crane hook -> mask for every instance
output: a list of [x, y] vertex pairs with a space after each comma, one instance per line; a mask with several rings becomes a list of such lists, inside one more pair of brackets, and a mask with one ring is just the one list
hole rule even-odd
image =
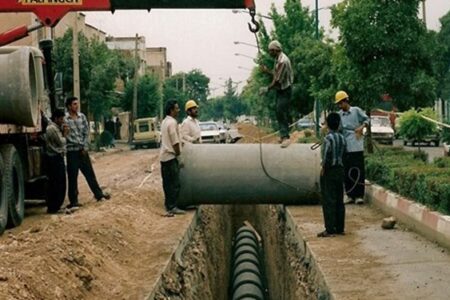
[[[254, 8], [250, 8], [249, 11], [251, 18], [251, 24], [249, 21], [248, 25], [249, 29], [252, 33], [256, 33], [258, 32], [260, 28], [260, 24], [258, 22], [255, 17], [256, 16], [256, 12]], [[252, 28], [252, 23], [255, 26], [253, 27]]]

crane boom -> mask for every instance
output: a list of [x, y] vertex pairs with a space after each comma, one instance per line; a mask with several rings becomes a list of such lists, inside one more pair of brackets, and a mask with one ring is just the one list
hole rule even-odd
[[55, 26], [68, 12], [81, 11], [106, 11], [143, 9], [147, 10], [160, 8], [175, 9], [227, 9], [246, 8], [251, 10], [255, 9], [254, 0], [0, 0], [0, 12], [33, 12], [41, 21], [46, 26]]

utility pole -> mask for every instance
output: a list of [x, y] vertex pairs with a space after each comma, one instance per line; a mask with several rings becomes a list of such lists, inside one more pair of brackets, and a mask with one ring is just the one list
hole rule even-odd
[[135, 41], [135, 72], [134, 77], [133, 92], [132, 111], [131, 113], [129, 143], [131, 143], [134, 137], [134, 122], [136, 118], [137, 120], [137, 110], [138, 86], [139, 74], [140, 58], [138, 54], [138, 50], [139, 36], [140, 35], [136, 34]]
[[426, 0], [422, 0], [422, 9], [423, 17], [423, 21], [425, 25], [425, 27], [427, 26], [426, 17]]
[[[314, 108], [315, 110], [315, 121], [316, 119], [315, 125], [316, 137], [320, 139], [320, 102], [316, 97], [315, 102]], [[319, 42], [319, 7], [318, 0], [315, 0], [315, 8], [316, 34], [316, 38]]]
[[182, 76], [182, 90], [184, 94], [186, 90], [186, 75], [183, 71]]
[[78, 29], [78, 12], [76, 12], [75, 15], [73, 27], [73, 39], [72, 43], [73, 59], [73, 92], [75, 98], [76, 96], [79, 100], [80, 98], [80, 84], [79, 63], [79, 53], [78, 34], [79, 36]]

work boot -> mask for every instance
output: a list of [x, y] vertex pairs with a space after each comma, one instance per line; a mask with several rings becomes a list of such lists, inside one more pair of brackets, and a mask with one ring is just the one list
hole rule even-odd
[[355, 203], [355, 199], [350, 197], [346, 195], [344, 197], [344, 204], [351, 204]]
[[360, 197], [358, 198], [356, 198], [355, 201], [356, 204], [360, 205], [364, 204], [364, 199]]
[[179, 207], [175, 207], [169, 211], [174, 214], [178, 214], [181, 215], [186, 213], [186, 211], [178, 208]]

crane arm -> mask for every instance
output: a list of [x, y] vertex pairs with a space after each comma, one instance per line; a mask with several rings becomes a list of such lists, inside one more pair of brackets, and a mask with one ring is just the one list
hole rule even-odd
[[0, 0], [0, 12], [33, 12], [45, 26], [55, 26], [67, 13], [77, 11], [108, 11], [142, 9], [149, 10], [154, 8], [181, 9], [227, 9], [246, 8], [251, 10], [255, 9], [254, 0]]

